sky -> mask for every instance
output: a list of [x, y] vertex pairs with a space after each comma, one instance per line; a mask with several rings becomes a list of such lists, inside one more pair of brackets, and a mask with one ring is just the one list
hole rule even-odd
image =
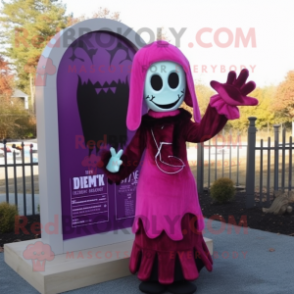
[[[141, 36], [147, 43], [153, 40], [151, 34], [156, 34], [157, 28], [162, 28], [171, 43], [178, 46], [189, 60], [195, 81], [200, 81], [208, 85], [211, 80], [217, 80], [224, 83], [229, 70], [240, 71], [242, 67], [248, 68], [250, 75], [249, 79], [254, 80], [259, 87], [279, 84], [285, 77], [289, 70], [294, 70], [294, 0], [267, 1], [257, 0], [238, 1], [226, 0], [186, 0], [182, 1], [166, 0], [151, 0], [145, 1], [123, 0], [85, 0], [81, 1], [63, 0], [67, 7], [67, 13], [72, 13], [76, 17], [82, 15], [90, 16], [101, 7], [106, 7], [112, 12], [119, 12], [121, 21], [127, 26], [132, 27], [135, 31], [151, 29], [152, 33], [143, 32]], [[178, 38], [177, 43], [175, 36], [171, 33], [171, 29], [177, 33], [183, 30], [182, 36]]]

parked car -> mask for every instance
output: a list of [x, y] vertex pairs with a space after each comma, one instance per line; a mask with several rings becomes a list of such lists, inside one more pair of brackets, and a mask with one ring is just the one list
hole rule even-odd
[[[30, 145], [34, 145], [32, 146], [33, 154], [34, 152], [35, 154], [38, 149], [37, 143], [31, 142], [24, 142], [24, 150], [29, 150], [31, 149]], [[23, 147], [22, 146], [22, 142], [10, 142], [6, 144], [8, 145], [6, 146], [8, 146], [12, 147], [14, 144], [16, 149], [21, 151]]]
[[[25, 156], [30, 156], [30, 152], [32, 152], [33, 163], [34, 162], [38, 162], [38, 144], [33, 142], [25, 142], [24, 145], [24, 150]], [[32, 144], [32, 148], [30, 147]]]
[[[4, 145], [3, 143], [2, 143], [0, 143], [0, 150], [2, 150], [4, 154]], [[7, 145], [6, 146], [6, 150], [7, 152], [11, 152], [11, 148]]]
[[[15, 155], [15, 159], [17, 163], [19, 163], [21, 159], [21, 153], [19, 150], [8, 145], [6, 145], [6, 153], [7, 163], [10, 164], [14, 162], [13, 155], [14, 153]], [[4, 164], [5, 162], [5, 151], [4, 144], [2, 143], [0, 143], [0, 164]]]
[[[7, 149], [8, 147], [11, 151], [15, 151], [16, 155], [16, 159], [21, 158], [22, 154], [22, 150], [24, 147], [24, 154], [25, 158], [31, 158], [30, 157], [30, 150], [32, 150], [33, 156], [33, 162], [38, 162], [38, 148], [37, 143], [29, 142], [24, 142], [24, 146], [22, 148], [22, 142], [8, 142], [7, 144], [6, 142]], [[30, 145], [33, 145], [31, 149]], [[12, 154], [11, 152], [11, 156], [12, 158]], [[29, 159], [25, 160], [27, 161]], [[13, 146], [15, 147], [12, 147]]]

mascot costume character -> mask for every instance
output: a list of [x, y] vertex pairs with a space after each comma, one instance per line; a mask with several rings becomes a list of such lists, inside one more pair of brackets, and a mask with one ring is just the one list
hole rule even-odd
[[[166, 291], [173, 293], [193, 293], [197, 290], [195, 284], [190, 282], [198, 278], [200, 270], [205, 266], [208, 271], [212, 271], [213, 262], [203, 237], [204, 222], [198, 198], [196, 182], [187, 162], [186, 142], [200, 143], [210, 139], [223, 129], [228, 119], [239, 119], [239, 112], [238, 105], [257, 105], [259, 100], [246, 96], [255, 89], [255, 82], [246, 82], [249, 74], [247, 69], [243, 69], [237, 78], [235, 72], [229, 72], [226, 84], [222, 84], [215, 81], [211, 81], [211, 85], [218, 93], [212, 97], [202, 120], [201, 118], [189, 63], [187, 59], [178, 48], [164, 41], [157, 41], [142, 48], [135, 54], [132, 66], [130, 85], [130, 91], [127, 118], [127, 127], [131, 130], [137, 130], [135, 134], [127, 148], [118, 152], [112, 147], [101, 156], [106, 174], [109, 180], [118, 184], [123, 179], [127, 177], [138, 165], [145, 150], [145, 155], [137, 186], [135, 218], [132, 229], [135, 236], [129, 264], [130, 271], [142, 281], [138, 289], [145, 293], [162, 293]], [[188, 106], [193, 107], [194, 123], [191, 119], [192, 115], [180, 107], [184, 100]], [[149, 108], [147, 113], [142, 116], [142, 107], [143, 99]]]

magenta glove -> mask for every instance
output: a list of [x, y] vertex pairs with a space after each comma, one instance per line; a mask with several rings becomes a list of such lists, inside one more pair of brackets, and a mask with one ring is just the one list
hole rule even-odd
[[249, 105], [253, 106], [258, 104], [258, 100], [254, 98], [245, 96], [254, 90], [256, 86], [253, 81], [246, 83], [246, 81], [249, 75], [249, 71], [244, 68], [236, 79], [236, 73], [233, 71], [229, 72], [228, 77], [226, 83], [222, 84], [216, 81], [211, 81], [211, 85], [214, 90], [219, 93], [211, 97], [210, 105], [215, 108], [216, 108], [219, 114], [223, 114], [229, 119], [236, 119], [240, 117], [239, 110], [236, 106]]

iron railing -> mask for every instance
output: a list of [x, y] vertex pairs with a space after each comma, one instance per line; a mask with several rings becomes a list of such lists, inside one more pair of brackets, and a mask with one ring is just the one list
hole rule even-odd
[[[257, 130], [255, 125], [256, 117], [249, 117], [249, 125], [248, 130], [247, 145], [241, 144], [240, 139], [240, 134], [237, 135], [237, 144], [233, 143], [230, 130], [230, 141], [224, 144], [217, 144], [218, 135], [210, 140], [206, 144], [202, 143], [197, 143], [197, 183], [198, 193], [202, 193], [205, 188], [209, 189], [211, 181], [211, 148], [226, 147], [229, 151], [229, 166], [228, 177], [235, 181], [235, 186], [246, 190], [246, 207], [250, 208], [256, 205], [258, 206], [269, 205], [273, 197], [274, 191], [281, 190], [283, 191], [292, 189], [292, 171], [293, 167], [292, 162], [293, 151], [292, 136], [289, 137], [289, 143], [286, 143], [286, 128], [282, 129], [282, 143], [279, 143], [280, 132], [279, 134], [280, 125], [274, 125], [274, 146], [272, 146], [270, 137], [268, 137], [267, 146], [264, 145], [263, 139], [260, 140], [260, 146], [256, 146], [256, 134]], [[244, 186], [240, 185], [240, 163], [239, 158], [240, 148], [247, 147], [247, 153], [245, 157], [246, 163]], [[231, 170], [232, 164], [232, 148], [237, 148], [237, 168], [233, 177]], [[214, 180], [216, 180], [220, 171], [217, 167], [218, 155], [215, 150], [215, 155]], [[208, 167], [206, 168], [204, 162], [204, 149], [208, 147]], [[220, 177], [224, 177], [224, 151], [221, 160], [222, 164]], [[289, 150], [289, 161], [286, 163], [286, 155], [285, 157], [286, 150]], [[266, 182], [264, 179], [264, 165], [266, 159]], [[274, 152], [273, 169], [271, 162], [271, 152]], [[257, 165], [257, 151], [260, 151], [259, 163]], [[286, 171], [286, 164], [288, 165], [288, 175]], [[211, 140], [215, 140], [215, 144], [211, 144]], [[267, 158], [263, 157], [267, 151]], [[204, 176], [204, 172], [206, 173], [207, 181]], [[286, 178], [288, 178], [288, 183], [286, 184]], [[204, 183], [208, 183], [206, 187]], [[281, 169], [280, 167], [281, 160]]]
[[[221, 177], [225, 176], [230, 178], [234, 181], [237, 188], [244, 189], [245, 187], [245, 178], [242, 185], [240, 178], [240, 149], [247, 148], [247, 144], [242, 144], [241, 140], [241, 136], [239, 132], [237, 134], [237, 141], [232, 140], [232, 130], [229, 131], [229, 139], [226, 143], [224, 139], [225, 138], [226, 132], [223, 130], [221, 134], [218, 134], [213, 138], [205, 142], [197, 144], [197, 183], [198, 193], [202, 193], [204, 189], [209, 189], [212, 182]], [[207, 165], [204, 162], [205, 149], [208, 156]], [[233, 163], [236, 163], [236, 170], [233, 175], [232, 171]], [[225, 162], [225, 152], [228, 151], [229, 160]], [[236, 149], [236, 160], [233, 159], [233, 149]], [[221, 155], [221, 167], [222, 168], [218, 169], [219, 158]], [[223, 141], [223, 145], [218, 143], [219, 137], [221, 137]], [[228, 171], [225, 172], [225, 167], [228, 166]], [[214, 173], [211, 169], [214, 164]], [[211, 150], [215, 150], [213, 155]], [[214, 156], [214, 162], [211, 161]], [[204, 175], [205, 172], [206, 178]]]
[[25, 145], [22, 141], [20, 145], [21, 147], [20, 154], [21, 152], [21, 161], [22, 162], [18, 163], [16, 157], [16, 146], [14, 143], [11, 147], [13, 148], [12, 153], [12, 159], [13, 157], [12, 163], [8, 163], [8, 153], [7, 140], [3, 140], [1, 143], [3, 144], [1, 148], [2, 152], [0, 154], [0, 170], [4, 168], [4, 180], [6, 196], [6, 202], [10, 204], [9, 195], [10, 194], [9, 187], [9, 182], [8, 169], [13, 167], [13, 173], [14, 195], [14, 204], [18, 206], [18, 187], [17, 183], [18, 179], [17, 171], [17, 167], [21, 167], [22, 173], [22, 186], [23, 208], [23, 215], [27, 216], [27, 211], [26, 176], [25, 168], [28, 166], [30, 167], [30, 181], [32, 208], [32, 214], [34, 215], [36, 214], [35, 207], [35, 198], [34, 175], [34, 166], [38, 166], [38, 163], [33, 161], [33, 144], [30, 144], [29, 147], [30, 161], [25, 163]]
[[[286, 143], [286, 129], [282, 127], [282, 143], [279, 143], [280, 131], [280, 125], [274, 125], [274, 146], [271, 146], [271, 139], [269, 136], [267, 142], [267, 146], [264, 146], [262, 138], [260, 141], [260, 147], [255, 146], [255, 150], [260, 150], [260, 158], [259, 193], [259, 206], [262, 206], [262, 203], [269, 205], [271, 201], [270, 196], [271, 190], [271, 186], [273, 186], [273, 191], [281, 190], [285, 193], [285, 190], [292, 191], [292, 171], [293, 167], [292, 162], [293, 151], [292, 136], [289, 136], [289, 143]], [[266, 193], [263, 193], [263, 155], [265, 149], [267, 152], [267, 174]], [[273, 185], [271, 185], [271, 151], [275, 152], [274, 153]], [[289, 161], [288, 162], [288, 175], [286, 175], [286, 150], [288, 150]], [[247, 173], [256, 174], [256, 169], [250, 166]], [[251, 182], [248, 182], [248, 189], [252, 189], [250, 188]], [[288, 177], [288, 182], [286, 186], [286, 177]], [[280, 170], [280, 158], [281, 160], [281, 173]], [[256, 152], [254, 152], [252, 156], [256, 156]], [[281, 150], [282, 156], [279, 155]], [[250, 203], [253, 201], [251, 199]]]
[[[260, 140], [260, 146], [256, 146], [256, 134], [257, 130], [255, 126], [256, 117], [249, 117], [249, 125], [248, 130], [247, 145], [240, 142], [240, 133], [237, 134], [237, 141], [233, 143], [231, 130], [229, 134], [229, 141], [222, 144], [218, 144], [218, 136], [204, 143], [197, 143], [197, 183], [198, 193], [202, 193], [205, 188], [209, 189], [211, 182], [217, 179], [219, 175], [222, 177], [226, 176], [235, 181], [235, 186], [246, 189], [246, 207], [249, 208], [256, 205], [256, 194], [260, 193], [257, 205], [269, 204], [271, 200], [271, 189], [276, 190], [282, 189], [283, 190], [292, 190], [292, 153], [293, 149], [292, 142], [292, 136], [288, 137], [290, 142], [286, 143], [286, 131], [283, 127], [282, 134], [282, 143], [279, 143], [279, 125], [274, 125], [274, 146], [271, 145], [271, 139], [269, 136], [265, 147], [263, 139]], [[4, 152], [0, 153], [0, 171], [4, 168], [4, 179], [6, 200], [9, 204], [9, 182], [8, 169], [13, 167], [14, 201], [18, 206], [17, 166], [22, 168], [22, 192], [24, 210], [23, 214], [27, 216], [27, 207], [26, 180], [25, 167], [30, 166], [30, 179], [32, 214], [36, 215], [35, 202], [34, 166], [38, 166], [38, 162], [34, 162], [33, 157], [33, 145], [30, 143], [30, 162], [25, 162], [24, 142], [21, 142], [21, 162], [17, 164], [15, 151], [13, 151], [13, 162], [8, 164], [7, 155], [7, 142], [5, 139], [1, 148]], [[244, 158], [246, 161], [246, 168], [244, 180], [242, 182], [240, 178], [240, 148], [247, 148]], [[232, 148], [236, 148], [237, 155], [236, 170], [232, 172]], [[229, 151], [229, 157], [227, 175], [225, 175], [225, 164], [224, 160], [225, 156], [225, 147]], [[215, 149], [214, 160], [214, 172], [211, 171], [211, 165], [213, 155], [210, 151]], [[205, 153], [206, 149], [208, 152], [208, 165], [204, 165]], [[264, 183], [264, 160], [266, 160], [266, 186]], [[271, 166], [271, 152], [274, 152], [273, 173]], [[286, 150], [289, 150], [289, 163], [286, 162]], [[219, 156], [221, 156], [221, 169], [218, 168]], [[258, 150], [260, 157], [259, 162], [256, 166]], [[286, 175], [286, 163], [288, 165], [288, 175]], [[259, 168], [259, 178], [257, 176], [257, 165]], [[221, 148], [221, 153], [216, 151]], [[224, 131], [221, 133], [224, 139]], [[265, 152], [267, 152], [267, 158], [265, 158]], [[273, 176], [273, 184], [270, 177]], [[15, 149], [15, 144], [11, 146]], [[285, 182], [287, 177], [288, 183]]]

